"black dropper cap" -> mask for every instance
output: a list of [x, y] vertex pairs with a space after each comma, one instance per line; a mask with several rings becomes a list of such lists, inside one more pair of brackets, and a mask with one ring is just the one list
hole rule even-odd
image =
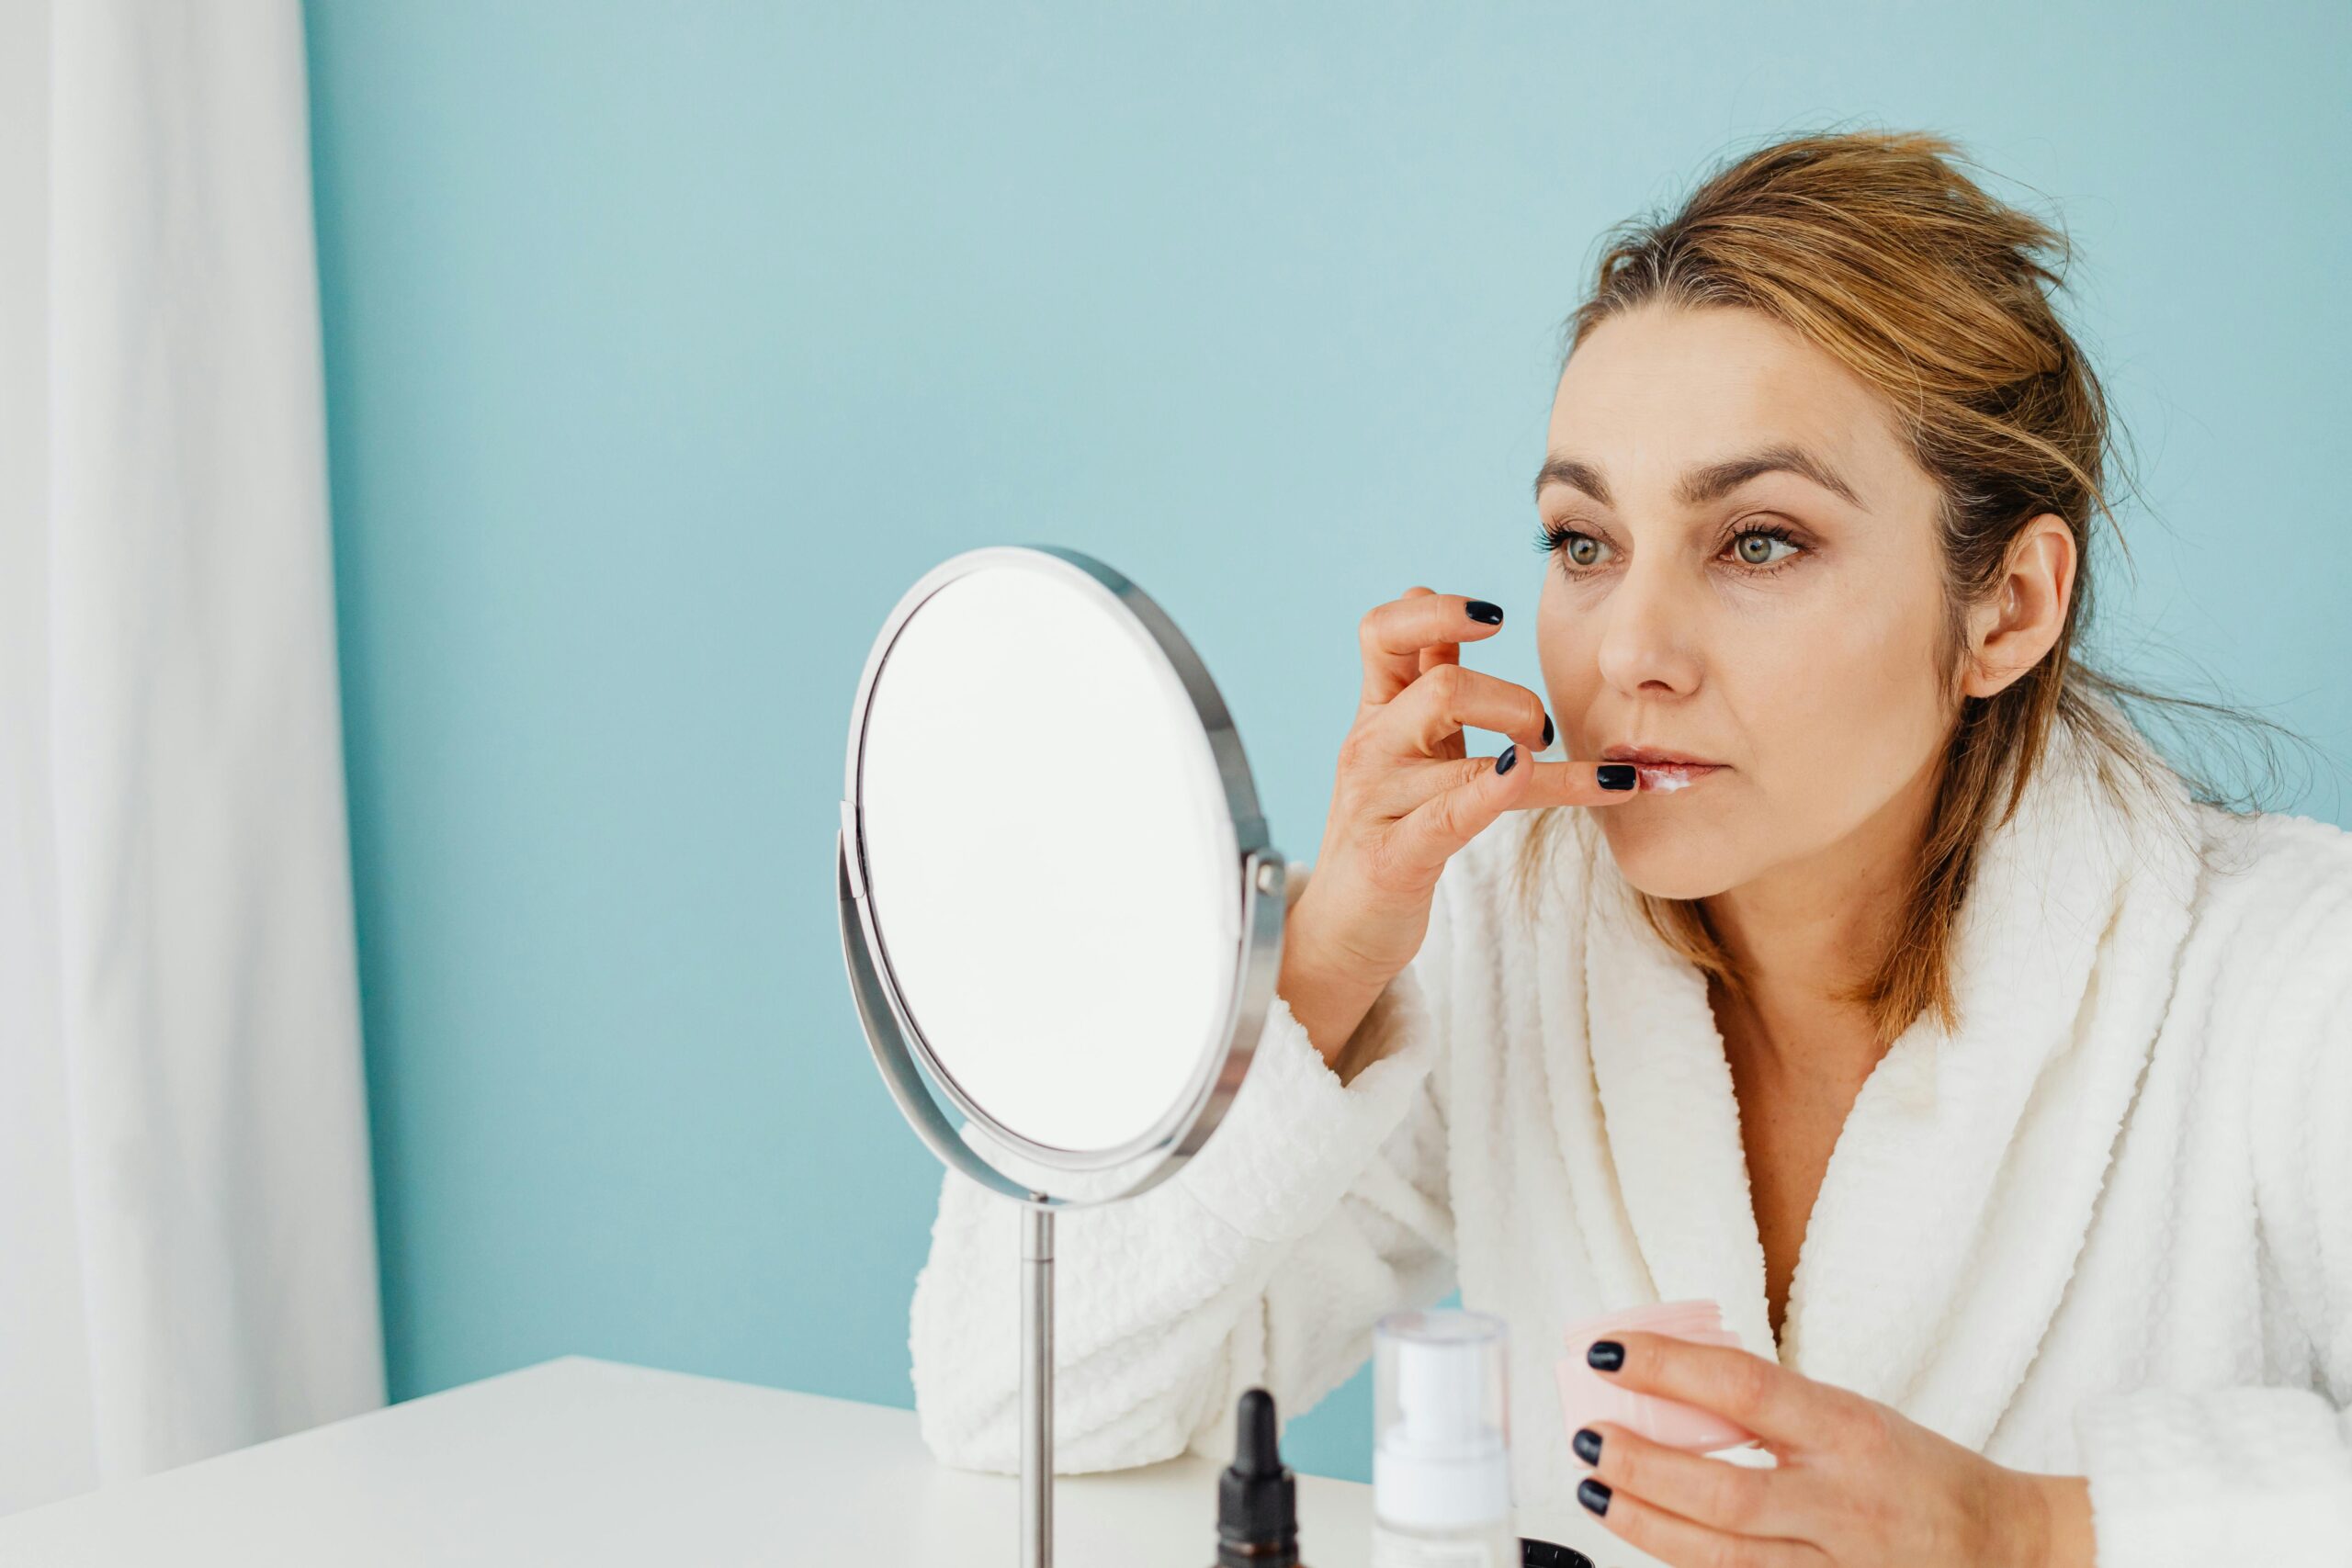
[[1274, 1399], [1264, 1388], [1251, 1388], [1242, 1394], [1237, 1406], [1237, 1438], [1233, 1462], [1220, 1476], [1218, 1568], [1295, 1568], [1298, 1562], [1295, 1477], [1279, 1456]]

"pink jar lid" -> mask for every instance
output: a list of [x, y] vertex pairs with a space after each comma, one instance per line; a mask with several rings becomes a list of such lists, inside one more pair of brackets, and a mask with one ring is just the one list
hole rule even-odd
[[1737, 1337], [1722, 1326], [1719, 1305], [1708, 1298], [1642, 1305], [1581, 1320], [1563, 1331], [1571, 1354], [1554, 1364], [1567, 1431], [1602, 1421], [1613, 1423], [1668, 1447], [1701, 1453], [1761, 1441], [1758, 1436], [1711, 1411], [1683, 1402], [1627, 1388], [1587, 1363], [1584, 1351], [1592, 1342], [1623, 1331], [1651, 1332], [1698, 1343], [1741, 1348]]

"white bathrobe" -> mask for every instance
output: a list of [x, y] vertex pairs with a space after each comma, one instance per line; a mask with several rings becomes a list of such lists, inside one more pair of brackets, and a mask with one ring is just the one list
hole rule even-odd
[[[1192, 1449], [1226, 1458], [1239, 1392], [1261, 1383], [1294, 1417], [1363, 1365], [1377, 1316], [1445, 1295], [1508, 1319], [1515, 1491], [1522, 1532], [1592, 1541], [1551, 1372], [1568, 1321], [1650, 1301], [1711, 1296], [1745, 1347], [1816, 1380], [1858, 1392], [2007, 1466], [2088, 1476], [2100, 1568], [2352, 1564], [2352, 833], [2297, 817], [2232, 818], [2167, 788], [2126, 810], [2091, 783], [2085, 750], [2062, 737], [2015, 819], [1987, 842], [1956, 941], [1957, 1032], [1911, 1026], [1867, 1078], [1837, 1142], [1805, 1232], [1780, 1344], [1772, 1337], [1733, 1083], [1701, 974], [1649, 933], [1589, 815], [1558, 837], [1534, 920], [1522, 919], [1507, 879], [1530, 817], [1508, 815], [1448, 863], [1421, 951], [1365, 1020], [1383, 1055], [1343, 1086], [1279, 998], [1229, 1117], [1184, 1171], [1131, 1202], [1066, 1212], [1058, 1226], [1057, 1467], [1067, 1472], [1131, 1466]], [[1017, 1206], [950, 1174], [911, 1307], [912, 1376], [922, 1433], [939, 1460], [968, 1469], [1014, 1469], [1018, 1405]], [[1007, 1169], [1023, 1167], [967, 1126]]]

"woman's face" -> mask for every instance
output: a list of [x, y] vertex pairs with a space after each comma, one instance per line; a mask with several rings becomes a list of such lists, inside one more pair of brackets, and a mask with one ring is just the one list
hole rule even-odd
[[1547, 560], [1537, 629], [1543, 677], [1569, 755], [1640, 763], [1642, 794], [1597, 816], [1622, 871], [1636, 887], [1661, 897], [1705, 898], [1780, 872], [1826, 864], [1896, 823], [1915, 829], [1951, 719], [1940, 656], [1945, 611], [1935, 529], [1937, 486], [1906, 452], [1873, 392], [1829, 355], [1756, 310], [1653, 306], [1607, 320], [1575, 350], [1558, 385], [1536, 494], [1540, 521], [1557, 543]]

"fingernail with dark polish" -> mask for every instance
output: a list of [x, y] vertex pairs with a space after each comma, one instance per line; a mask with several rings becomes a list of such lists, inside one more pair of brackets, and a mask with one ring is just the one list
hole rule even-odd
[[1507, 748], [1499, 756], [1497, 762], [1495, 771], [1498, 774], [1508, 773], [1517, 762], [1516, 747], [1515, 743]]
[[1552, 745], [1555, 733], [1553, 720], [1547, 713], [1544, 716], [1542, 736], [1542, 747], [1546, 750]]
[[1592, 1479], [1586, 1479], [1579, 1483], [1577, 1493], [1578, 1502], [1597, 1516], [1605, 1516], [1612, 1493], [1607, 1484]]
[[1621, 1342], [1604, 1339], [1593, 1342], [1589, 1348], [1587, 1357], [1588, 1364], [1603, 1371], [1614, 1371], [1621, 1369], [1623, 1362], [1623, 1349]]
[[1481, 600], [1470, 600], [1464, 604], [1465, 613], [1474, 620], [1489, 625], [1500, 625], [1505, 617], [1502, 609], [1493, 603]]
[[1602, 789], [1614, 791], [1628, 791], [1634, 788], [1637, 781], [1636, 768], [1632, 764], [1608, 763], [1597, 767], [1597, 781]]
[[1572, 1440], [1572, 1446], [1577, 1457], [1589, 1464], [1597, 1464], [1601, 1451], [1601, 1437], [1589, 1427], [1578, 1428]]

